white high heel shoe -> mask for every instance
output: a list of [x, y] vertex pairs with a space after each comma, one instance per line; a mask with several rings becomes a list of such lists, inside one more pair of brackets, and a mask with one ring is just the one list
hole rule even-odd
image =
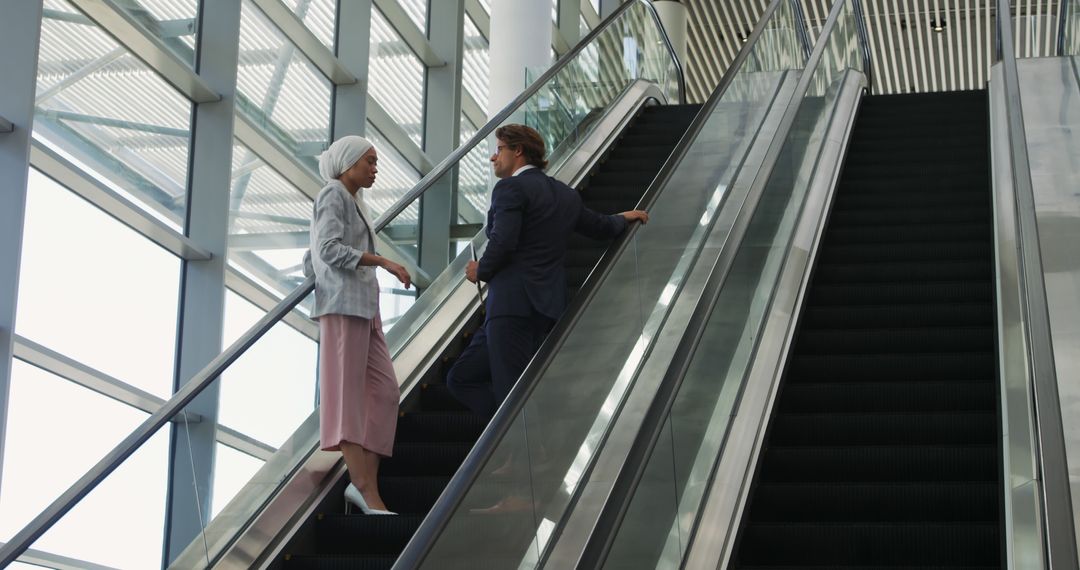
[[350, 483], [346, 488], [344, 494], [347, 508], [350, 503], [358, 508], [364, 515], [396, 515], [397, 513], [386, 510], [372, 509], [367, 505], [362, 495], [354, 484]]

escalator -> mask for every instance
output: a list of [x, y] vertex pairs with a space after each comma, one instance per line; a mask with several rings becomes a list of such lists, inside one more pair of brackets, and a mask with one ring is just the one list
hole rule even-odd
[[863, 102], [769, 429], [730, 567], [919, 566], [981, 568], [1001, 567], [1003, 553], [1001, 458], [996, 370], [993, 255], [986, 92], [867, 97]]
[[[347, 514], [341, 501], [327, 503], [335, 509], [318, 510], [313, 520], [298, 533], [272, 568], [305, 569], [355, 568], [370, 569], [390, 568], [461, 464], [485, 426], [484, 419], [468, 411], [450, 395], [443, 380], [454, 359], [468, 341], [468, 332], [441, 355], [435, 367], [427, 372], [418, 389], [402, 403], [393, 456], [381, 464], [379, 488], [388, 507], [400, 513], [395, 517]], [[585, 206], [608, 215], [634, 208], [700, 109], [700, 105], [651, 105], [642, 107], [603, 160], [579, 187]], [[567, 253], [567, 290], [577, 292], [609, 245], [575, 234], [570, 240]], [[347, 481], [339, 481], [329, 496], [340, 497]], [[475, 330], [481, 317], [477, 315], [468, 331]]]

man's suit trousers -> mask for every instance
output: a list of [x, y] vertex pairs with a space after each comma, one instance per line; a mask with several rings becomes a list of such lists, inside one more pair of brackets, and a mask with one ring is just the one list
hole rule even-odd
[[488, 319], [474, 335], [468, 347], [464, 350], [448, 373], [447, 382], [450, 392], [473, 412], [488, 418], [492, 417], [520, 376], [554, 324], [554, 320], [537, 312], [530, 317], [504, 316]]

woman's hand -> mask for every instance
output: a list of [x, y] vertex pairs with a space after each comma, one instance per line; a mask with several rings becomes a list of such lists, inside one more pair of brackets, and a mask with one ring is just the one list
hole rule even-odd
[[384, 262], [381, 266], [395, 276], [404, 286], [408, 290], [411, 286], [411, 276], [405, 267], [383, 257]]

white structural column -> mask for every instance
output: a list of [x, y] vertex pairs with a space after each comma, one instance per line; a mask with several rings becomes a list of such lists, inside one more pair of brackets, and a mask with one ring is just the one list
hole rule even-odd
[[[440, 0], [430, 3], [428, 19], [432, 24], [429, 34], [429, 42], [439, 58], [447, 63], [443, 66], [428, 68], [425, 95], [424, 151], [435, 161], [440, 161], [458, 146], [460, 131], [464, 13], [464, 0]], [[450, 248], [450, 226], [454, 221], [454, 201], [456, 182], [453, 176], [444, 175], [422, 196], [420, 206], [420, 267], [431, 277], [438, 276], [448, 263]]]
[[[197, 72], [204, 81], [221, 96], [220, 100], [196, 104], [193, 116], [186, 233], [192, 241], [212, 255], [210, 260], [186, 260], [183, 264], [180, 298], [178, 343], [174, 389], [179, 389], [221, 352], [224, 309], [231, 171], [241, 0], [214, 0], [201, 3]], [[199, 535], [209, 517], [213, 484], [219, 388], [219, 382], [202, 394], [185, 409], [202, 416], [203, 422], [175, 424], [171, 434], [169, 475], [164, 548], [165, 562], [171, 562]], [[252, 413], [258, 413], [254, 403]]]
[[674, 0], [652, 0], [653, 5], [656, 9], [664, 28], [680, 62], [685, 65], [686, 59], [687, 25], [688, 11], [686, 5]]
[[362, 135], [366, 128], [365, 123], [367, 115], [368, 72], [369, 64], [372, 0], [351, 0], [339, 3], [339, 11], [337, 16], [338, 26], [336, 37], [335, 54], [342, 65], [358, 80], [354, 83], [335, 86], [333, 99], [332, 140], [348, 135]]
[[[491, 7], [489, 54], [490, 80], [489, 99], [489, 116], [499, 112], [526, 88], [526, 69], [538, 70], [548, 67], [551, 62], [550, 52], [552, 43], [551, 26], [547, 25], [551, 18], [551, 3], [538, 1], [522, 2], [518, 0], [492, 0]], [[510, 117], [510, 122], [523, 122], [524, 115]]]
[[581, 0], [559, 0], [558, 5], [558, 21], [557, 30], [570, 50], [577, 44], [581, 37], [581, 28], [580, 24], [581, 16]]
[[2, 473], [11, 375], [14, 333], [27, 188], [29, 156], [34, 106], [42, 10], [42, 2], [10, 2], [5, 4], [0, 22], [0, 74], [4, 86], [0, 90], [0, 122], [11, 126], [10, 131], [0, 132], [0, 178], [3, 182], [3, 188], [0, 192], [0, 473]]

